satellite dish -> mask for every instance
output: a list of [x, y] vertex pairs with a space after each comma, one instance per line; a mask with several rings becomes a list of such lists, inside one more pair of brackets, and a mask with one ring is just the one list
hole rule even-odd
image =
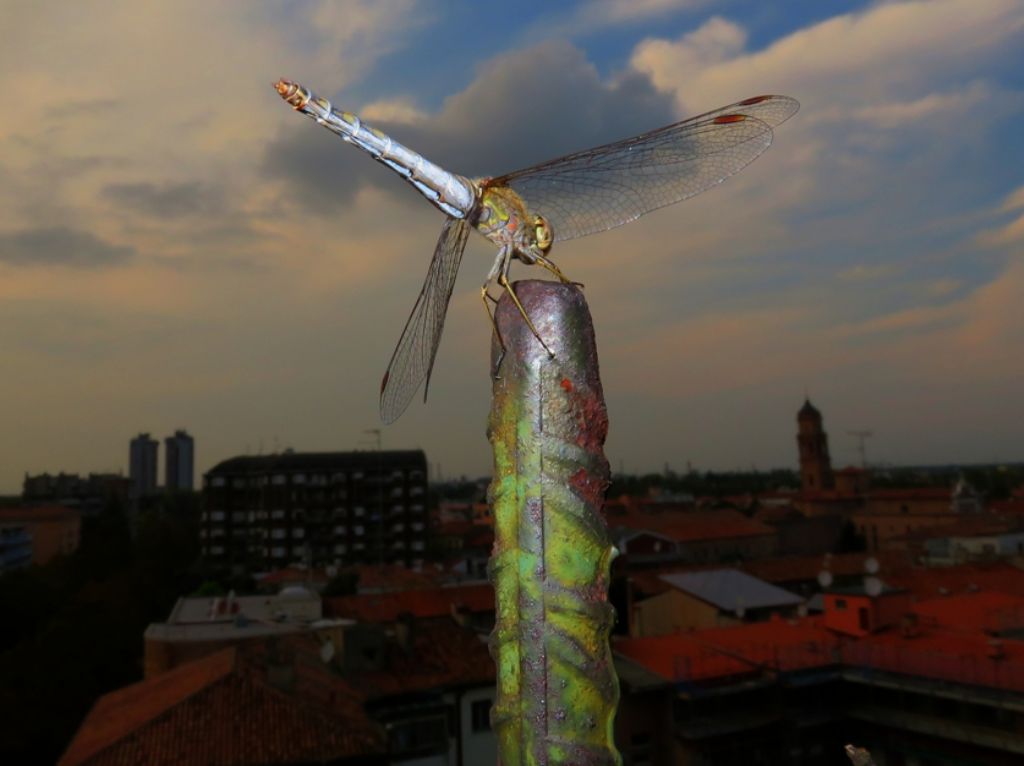
[[335, 654], [335, 648], [331, 640], [327, 639], [321, 647], [319, 652], [321, 660], [325, 663], [329, 663]]
[[866, 577], [864, 581], [864, 589], [868, 596], [875, 597], [879, 596], [883, 589], [883, 583], [878, 577]]
[[873, 557], [870, 557], [865, 560], [864, 565], [865, 570], [870, 574], [875, 574], [879, 572], [880, 567], [879, 563], [877, 559]]
[[817, 579], [819, 584], [822, 588], [828, 588], [833, 583], [833, 576], [831, 572], [826, 569], [819, 572]]

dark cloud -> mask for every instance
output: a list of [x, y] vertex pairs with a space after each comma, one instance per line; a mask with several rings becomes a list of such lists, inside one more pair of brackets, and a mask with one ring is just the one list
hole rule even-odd
[[19, 232], [0, 234], [0, 261], [19, 266], [67, 266], [77, 268], [96, 268], [117, 265], [133, 257], [136, 251], [132, 247], [109, 244], [86, 231], [60, 226], [51, 226], [24, 230]]
[[143, 214], [161, 218], [178, 217], [199, 213], [220, 212], [223, 207], [223, 197], [221, 193], [197, 182], [158, 184], [146, 183], [134, 183], [110, 184], [103, 189], [103, 195], [116, 204]]
[[[530, 49], [500, 56], [487, 63], [471, 86], [449, 98], [436, 118], [417, 125], [378, 123], [377, 127], [443, 167], [467, 176], [497, 175], [575, 151], [606, 143], [673, 122], [672, 98], [656, 91], [644, 74], [635, 74], [605, 83], [581, 51], [564, 42], [547, 42]], [[300, 202], [322, 213], [336, 213], [364, 182], [398, 192], [406, 184], [327, 131], [310, 124], [285, 130], [268, 148], [263, 171], [271, 178], [286, 181]]]

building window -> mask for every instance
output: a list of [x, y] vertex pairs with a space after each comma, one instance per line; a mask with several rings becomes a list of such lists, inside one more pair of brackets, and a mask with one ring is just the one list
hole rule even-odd
[[220, 476], [216, 476], [211, 479], [211, 486], [216, 487], [221, 487], [225, 486], [225, 478]]
[[391, 753], [417, 752], [417, 754], [429, 754], [446, 752], [448, 747], [448, 724], [445, 715], [440, 715], [393, 723], [389, 725], [389, 741]]
[[471, 708], [471, 731], [475, 733], [487, 731], [491, 730], [490, 715], [491, 701], [487, 699], [472, 701]]
[[836, 599], [835, 606], [837, 610], [845, 610], [847, 607], [847, 603], [845, 599]]

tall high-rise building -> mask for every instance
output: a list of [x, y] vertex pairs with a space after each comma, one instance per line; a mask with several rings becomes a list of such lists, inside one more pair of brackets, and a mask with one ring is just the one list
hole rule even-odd
[[157, 471], [159, 442], [151, 438], [149, 433], [142, 433], [130, 442], [130, 478], [132, 482], [133, 493], [136, 498], [153, 493], [157, 487]]
[[176, 430], [173, 436], [165, 438], [165, 487], [169, 490], [186, 490], [191, 491], [193, 487], [194, 463], [194, 440], [185, 430]]

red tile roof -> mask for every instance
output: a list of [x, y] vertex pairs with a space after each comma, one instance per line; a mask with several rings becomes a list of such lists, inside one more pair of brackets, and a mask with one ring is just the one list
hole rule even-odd
[[764, 670], [787, 671], [834, 664], [838, 659], [839, 639], [823, 627], [820, 619], [807, 618], [800, 620], [774, 620], [725, 628], [707, 629], [658, 637], [621, 639], [614, 642], [613, 649], [668, 680], [699, 682], [760, 673]]
[[493, 683], [495, 678], [495, 667], [485, 641], [472, 631], [457, 624], [450, 618], [415, 620], [412, 626], [412, 649], [405, 650], [395, 642], [387, 645], [383, 668], [379, 670], [368, 670], [346, 675], [347, 680], [365, 691], [370, 699], [403, 694]]
[[228, 649], [103, 696], [95, 704], [59, 762], [60, 766], [132, 766], [143, 763], [155, 766], [190, 763], [215, 763], [230, 766], [319, 762], [384, 751], [383, 732], [364, 715], [357, 692], [322, 666], [318, 669], [321, 687], [330, 689], [329, 704], [312, 701], [305, 684], [296, 683], [296, 695], [269, 686], [260, 670], [241, 658], [237, 649]]
[[919, 599], [929, 599], [942, 595], [959, 594], [980, 591], [993, 591], [1024, 597], [1024, 571], [1004, 562], [966, 564], [947, 567], [911, 567], [892, 570], [882, 569], [880, 575], [887, 584], [909, 590]]
[[782, 506], [769, 505], [758, 509], [754, 516], [757, 521], [768, 524], [775, 523], [780, 523], [789, 520], [804, 518], [804, 514], [794, 507], [790, 505], [780, 505]]
[[465, 585], [374, 594], [359, 594], [347, 596], [324, 598], [323, 605], [325, 617], [347, 618], [370, 623], [392, 623], [404, 612], [408, 612], [418, 618], [430, 618], [450, 615], [454, 608], [464, 608], [471, 612], [489, 612], [495, 609], [493, 587], [488, 582]]
[[912, 608], [923, 624], [940, 626], [957, 631], [981, 632], [995, 633], [1024, 628], [1024, 597], [998, 592], [977, 592], [928, 600], [915, 604]]
[[[737, 563], [732, 566], [764, 581], [777, 584], [816, 581], [818, 575], [826, 566], [834, 577], [853, 577], [865, 574], [865, 561], [869, 558], [874, 558], [880, 563], [880, 574], [887, 580], [890, 573], [901, 572], [909, 568], [912, 560], [910, 554], [904, 551], [884, 551], [871, 554], [864, 552], [839, 554], [759, 559]], [[649, 569], [629, 574], [635, 589], [646, 596], [655, 595], [666, 591], [670, 587], [661, 579], [661, 575], [721, 568], [721, 564], [706, 564], [685, 566], [673, 565]]]
[[988, 510], [996, 513], [1005, 514], [1024, 514], [1024, 497], [1014, 498], [1004, 500], [994, 500], [987, 503]]
[[924, 487], [920, 488], [873, 488], [866, 493], [870, 500], [908, 500], [951, 501], [953, 490], [948, 487]]
[[679, 542], [687, 542], [768, 536], [777, 534], [774, 529], [760, 522], [753, 520], [734, 510], [720, 509], [716, 510], [678, 510], [653, 513], [635, 512], [608, 517], [609, 526], [656, 532]]
[[[963, 684], [1024, 691], [1024, 643], [1019, 641], [995, 639], [982, 632], [960, 632], [922, 627], [918, 636], [906, 637], [897, 629], [869, 635], [843, 645], [842, 653], [844, 663], [855, 668], [867, 668]], [[1001, 656], [996, 658], [991, 656], [996, 647]]]
[[966, 517], [954, 518], [949, 522], [911, 530], [905, 534], [891, 539], [914, 540], [926, 540], [930, 538], [963, 537], [993, 536], [1024, 530], [1024, 520], [1015, 516], [1005, 517], [987, 513]]
[[345, 571], [355, 571], [358, 575], [358, 582], [357, 587], [359, 592], [372, 591], [398, 591], [423, 588], [430, 588], [437, 587], [441, 579], [441, 575], [437, 572], [428, 570], [416, 571], [399, 564], [364, 564], [345, 568]]

